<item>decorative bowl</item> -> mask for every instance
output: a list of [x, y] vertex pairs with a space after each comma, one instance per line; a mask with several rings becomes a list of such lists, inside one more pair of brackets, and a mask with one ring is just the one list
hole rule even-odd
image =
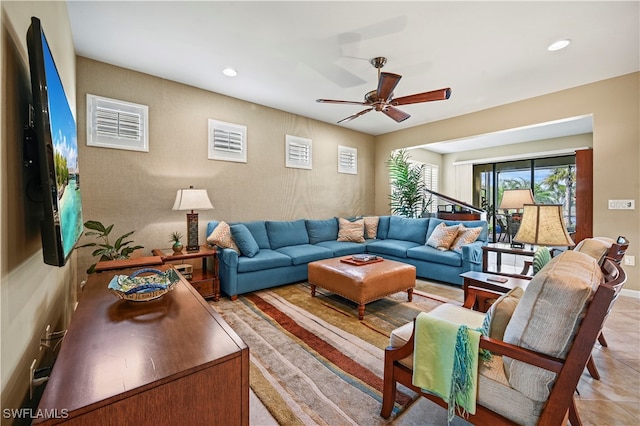
[[[145, 268], [136, 271], [130, 275], [117, 275], [113, 277], [108, 286], [108, 287], [115, 295], [121, 299], [132, 301], [148, 301], [156, 299], [171, 291], [175, 285], [180, 279], [174, 268], [163, 271], [150, 268]], [[151, 273], [152, 275], [139, 276], [145, 273]]]

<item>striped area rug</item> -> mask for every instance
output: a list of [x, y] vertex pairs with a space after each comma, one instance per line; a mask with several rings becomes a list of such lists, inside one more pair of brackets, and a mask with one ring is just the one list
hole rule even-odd
[[388, 421], [380, 417], [384, 351], [392, 330], [414, 319], [420, 310], [429, 311], [445, 300], [418, 290], [414, 292], [413, 302], [408, 302], [406, 292], [399, 293], [366, 305], [364, 321], [357, 320], [357, 305], [320, 288], [317, 297], [311, 298], [309, 285], [305, 283], [278, 287], [241, 296], [235, 302], [225, 298], [212, 305], [250, 347], [250, 387], [281, 425], [377, 425], [390, 423], [402, 408], [414, 400], [415, 394], [402, 386], [399, 390], [393, 414]]

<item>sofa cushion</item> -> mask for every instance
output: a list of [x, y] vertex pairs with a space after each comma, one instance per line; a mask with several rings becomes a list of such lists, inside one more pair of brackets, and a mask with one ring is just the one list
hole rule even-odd
[[309, 244], [309, 240], [304, 219], [301, 219], [293, 221], [265, 221], [266, 228], [271, 248], [275, 250], [282, 247], [305, 244]]
[[252, 257], [259, 252], [260, 248], [257, 243], [255, 239], [247, 227], [243, 224], [235, 224], [230, 226], [231, 233], [234, 241], [241, 253], [245, 256]]
[[338, 241], [334, 240], [335, 241], [327, 241], [319, 242], [317, 245], [328, 249], [332, 251], [334, 257], [337, 257], [355, 254], [361, 254], [366, 252], [366, 245], [361, 243], [347, 242]]
[[365, 241], [364, 234], [364, 220], [361, 218], [353, 221], [339, 217], [338, 221], [339, 229], [338, 234], [337, 241], [346, 242], [351, 242], [362, 243]]
[[462, 266], [462, 257], [460, 253], [452, 251], [441, 251], [428, 245], [420, 245], [409, 249], [405, 252], [407, 257], [419, 260], [458, 267]]
[[213, 245], [223, 248], [229, 248], [234, 250], [239, 253], [240, 251], [233, 239], [231, 232], [230, 227], [225, 221], [220, 221], [207, 238], [207, 242]]
[[377, 237], [379, 220], [379, 216], [363, 216], [364, 224], [364, 235], [365, 239], [376, 239]]
[[377, 235], [377, 239], [385, 239], [388, 237], [388, 233], [390, 221], [390, 216], [379, 216], [378, 228]]
[[[482, 220], [476, 220], [472, 221], [463, 221], [464, 226], [470, 228], [477, 227], [481, 227], [483, 228], [480, 234], [477, 239], [478, 241], [488, 242], [488, 226], [486, 221]], [[426, 237], [429, 238], [435, 227], [444, 222], [448, 226], [462, 223], [460, 221], [446, 220], [435, 218], [429, 219], [429, 223]]]
[[[603, 277], [597, 261], [591, 257], [579, 252], [567, 251], [553, 259], [532, 279], [519, 302], [505, 331], [504, 341], [555, 357], [565, 358], [586, 308], [587, 303], [596, 287], [602, 282]], [[514, 388], [536, 401], [546, 401], [556, 374], [543, 369], [505, 357], [504, 361], [509, 382]]]
[[433, 231], [427, 240], [425, 244], [442, 251], [448, 250], [458, 236], [461, 225], [456, 225], [448, 226], [444, 223], [440, 223]]
[[336, 218], [331, 218], [324, 220], [306, 220], [305, 224], [309, 238], [309, 244], [315, 244], [325, 241], [335, 241], [338, 236], [338, 222]]
[[275, 250], [279, 253], [290, 256], [292, 265], [299, 265], [308, 263], [313, 261], [325, 259], [333, 257], [333, 251], [327, 248], [316, 245], [302, 244], [303, 245], [298, 245], [282, 247]]
[[420, 244], [425, 244], [426, 240], [426, 234], [429, 222], [429, 219], [423, 218], [407, 218], [396, 216], [390, 216], [389, 229], [387, 238], [398, 240], [411, 241]]
[[238, 257], [238, 264], [237, 269], [239, 273], [259, 271], [273, 268], [289, 266], [292, 264], [291, 258], [283, 254], [270, 249], [262, 249], [253, 257], [248, 257], [242, 256]]
[[265, 223], [265, 221], [252, 221], [248, 222], [239, 222], [231, 223], [230, 225], [238, 224], [242, 224], [246, 226], [253, 236], [260, 249], [267, 249], [271, 248], [270, 245]]
[[453, 242], [450, 247], [450, 249], [455, 251], [462, 252], [462, 246], [475, 242], [478, 238], [483, 229], [482, 227], [478, 227], [468, 228], [461, 223], [458, 234]]
[[385, 240], [375, 240], [370, 242], [367, 246], [367, 252], [382, 255], [389, 255], [401, 258], [407, 258], [407, 250], [420, 245], [414, 242], [397, 240], [387, 239]]

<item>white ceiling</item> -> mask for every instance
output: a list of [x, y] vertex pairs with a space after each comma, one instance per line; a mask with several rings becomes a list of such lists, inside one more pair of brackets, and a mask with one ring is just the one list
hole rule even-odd
[[[68, 6], [76, 51], [79, 55], [330, 123], [334, 123], [365, 108], [355, 105], [318, 104], [314, 99], [323, 98], [361, 101], [365, 93], [377, 87], [377, 73], [368, 60], [383, 55], [389, 59], [383, 70], [404, 75], [393, 95], [397, 97], [448, 87], [453, 89], [449, 100], [400, 107], [413, 116], [400, 124], [381, 113], [373, 112], [339, 126], [375, 135], [452, 117], [625, 74], [640, 70], [640, 1], [528, 2], [345, 1], [225, 2], [76, 1], [70, 0]], [[572, 38], [571, 46], [553, 53], [545, 50], [550, 43], [561, 38]], [[235, 78], [225, 77], [221, 71], [229, 66], [239, 71]]]

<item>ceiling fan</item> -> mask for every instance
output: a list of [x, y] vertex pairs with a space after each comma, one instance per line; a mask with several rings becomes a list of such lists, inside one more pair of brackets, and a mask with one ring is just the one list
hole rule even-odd
[[394, 107], [409, 104], [450, 99], [451, 92], [451, 88], [446, 88], [397, 98], [393, 99], [393, 92], [402, 76], [397, 74], [381, 72], [381, 68], [386, 64], [387, 59], [383, 57], [377, 57], [370, 60], [370, 62], [378, 71], [378, 88], [367, 93], [364, 95], [365, 102], [322, 99], [317, 99], [316, 102], [367, 106], [368, 108], [341, 120], [337, 122], [338, 124], [352, 120], [374, 110], [382, 112], [397, 122], [401, 122], [409, 118], [410, 115]]

